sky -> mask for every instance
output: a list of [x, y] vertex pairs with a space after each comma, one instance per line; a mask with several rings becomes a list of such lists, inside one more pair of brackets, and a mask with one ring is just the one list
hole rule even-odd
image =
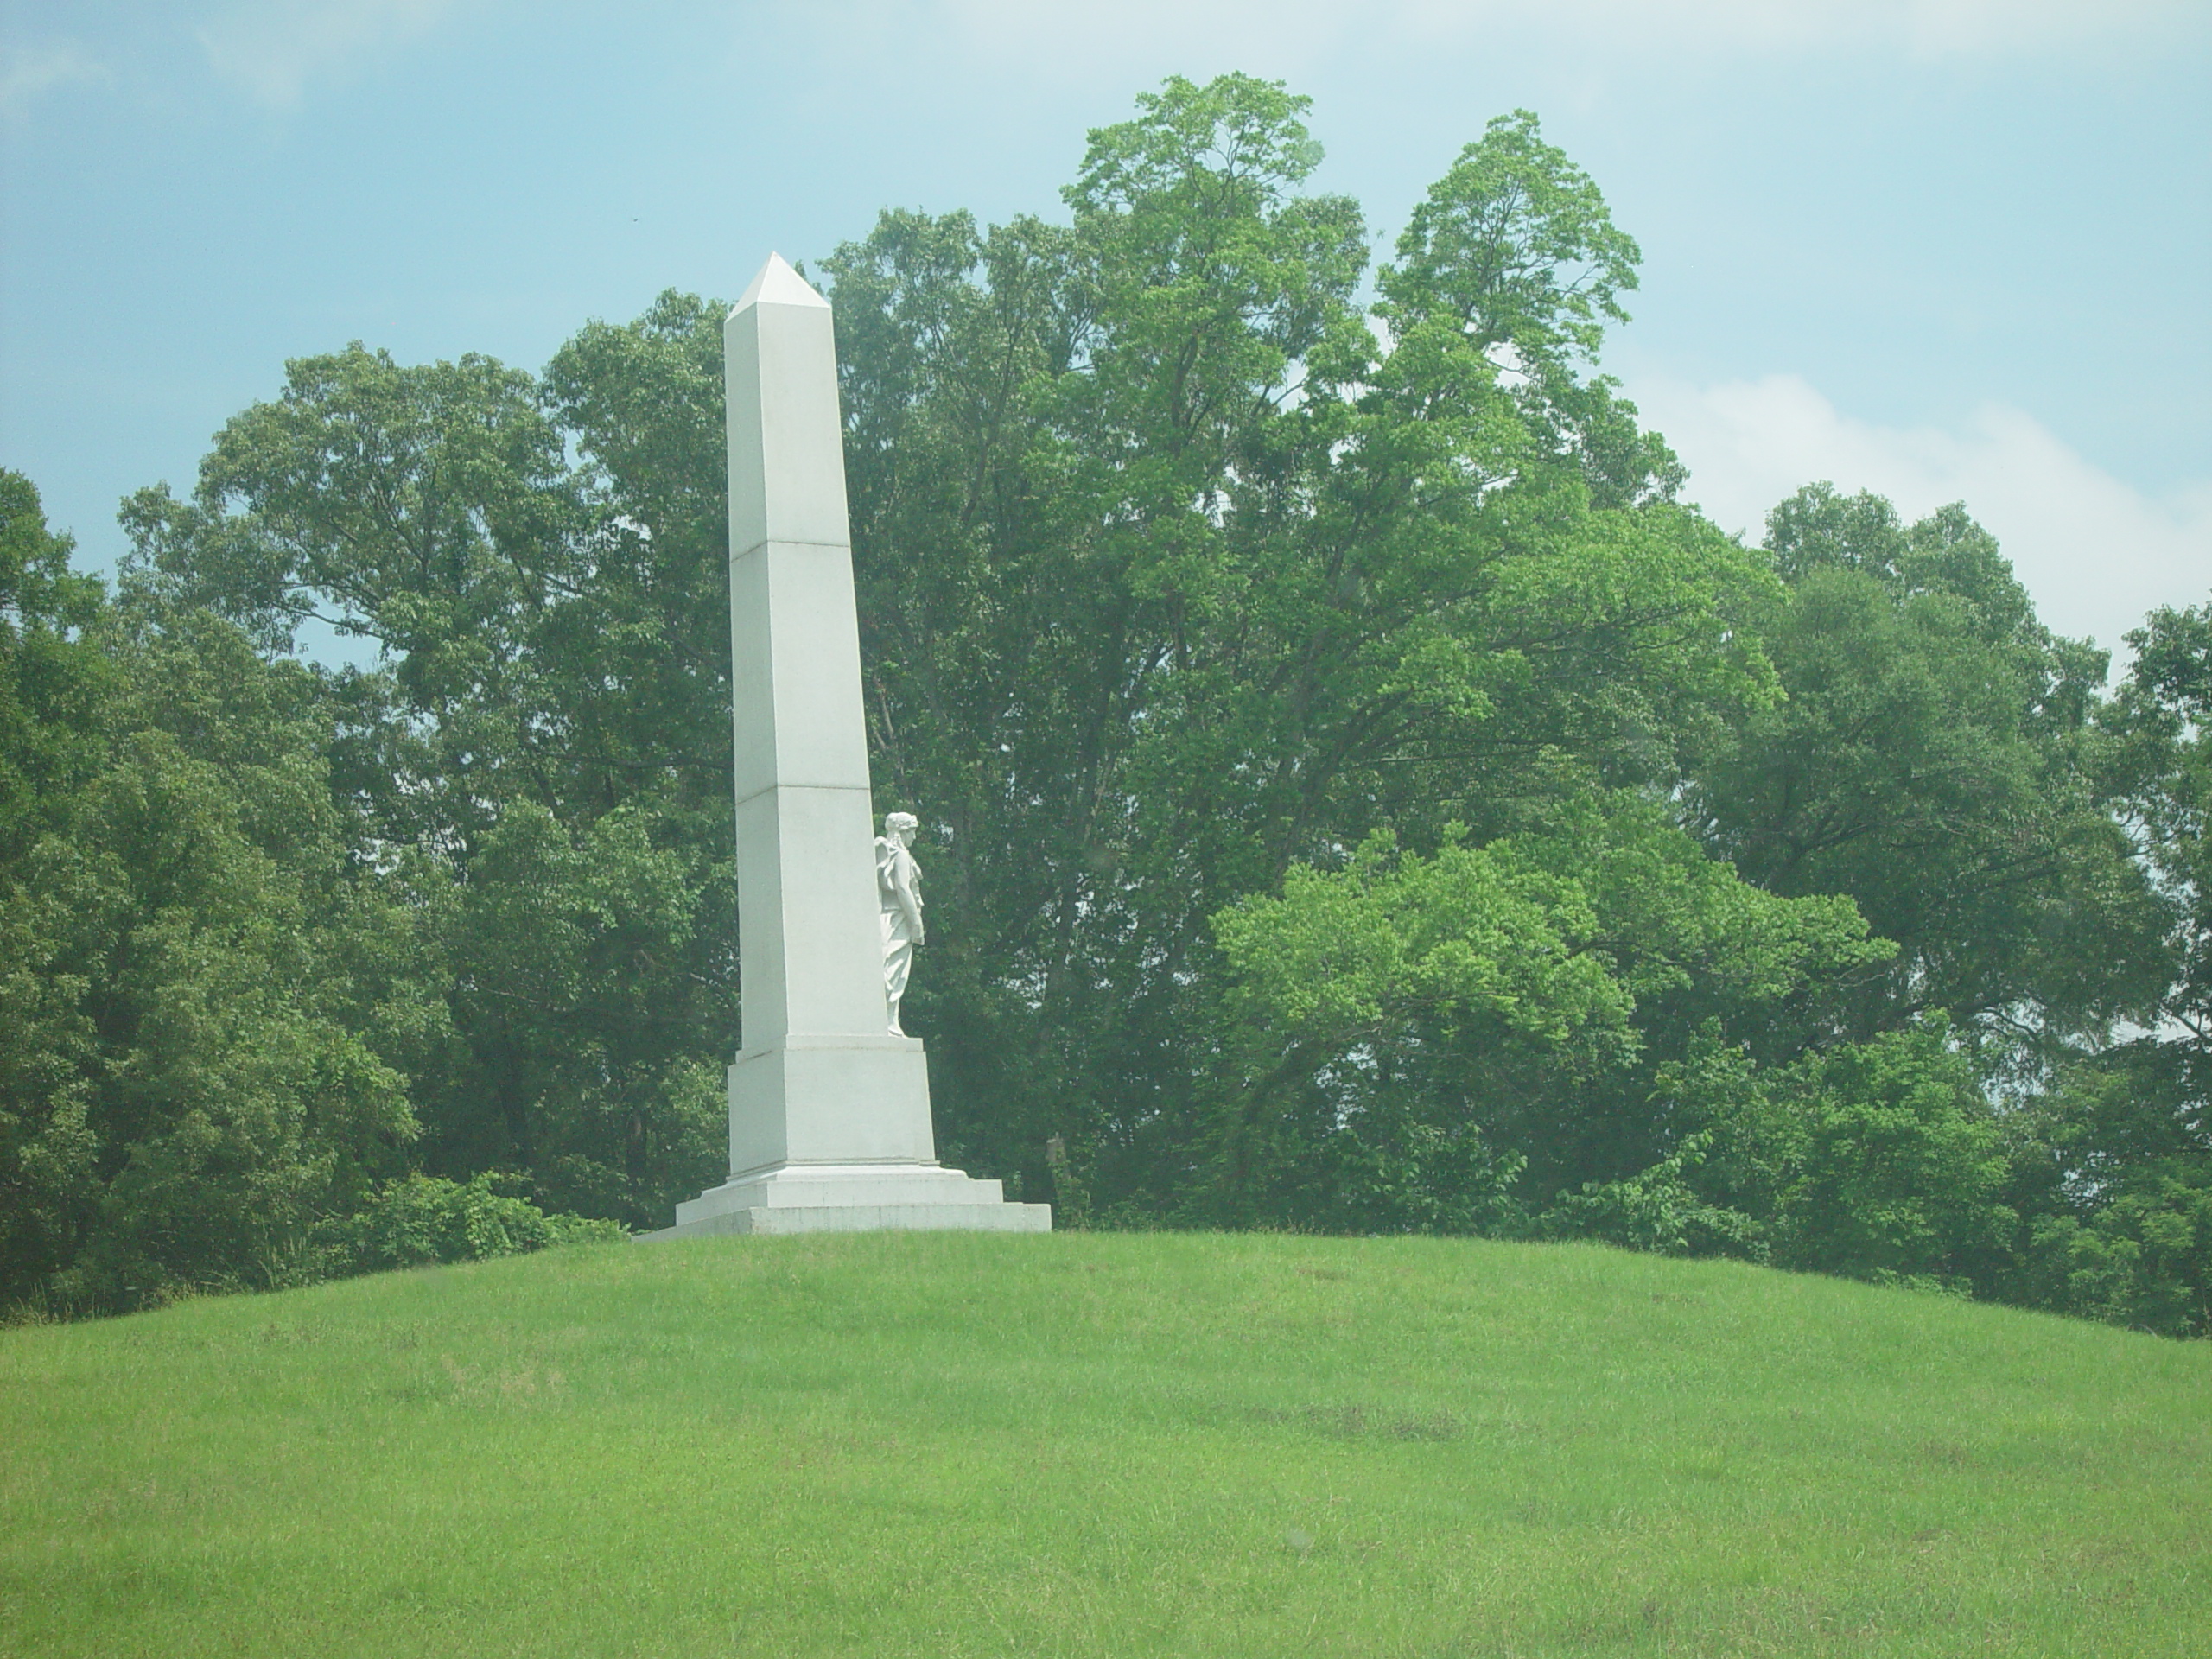
[[363, 341], [413, 362], [480, 352], [535, 370], [588, 319], [636, 316], [666, 287], [733, 297], [772, 250], [806, 261], [866, 233], [883, 207], [1056, 215], [1090, 128], [1122, 119], [1167, 74], [1258, 73], [1313, 99], [1309, 125], [1329, 153], [1312, 187], [1359, 199], [1383, 257], [1409, 209], [1494, 114], [1524, 107], [1596, 181], [1644, 254], [1643, 284], [1604, 361], [1691, 468], [1688, 498], [1756, 541], [1768, 507], [1808, 480], [1886, 493], [1910, 518], [1961, 499], [1999, 537], [2051, 626], [2112, 645], [2151, 608], [2212, 595], [2212, 0], [820, 0], [804, 5], [673, 0], [0, 0], [0, 463], [29, 474], [88, 568], [110, 569], [126, 547], [113, 515], [121, 496], [160, 480], [185, 493], [212, 435], [231, 415], [282, 388], [284, 360]]

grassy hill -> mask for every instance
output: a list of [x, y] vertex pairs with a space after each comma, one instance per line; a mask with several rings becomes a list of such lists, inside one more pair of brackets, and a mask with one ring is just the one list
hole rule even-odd
[[0, 1332], [0, 1654], [974, 1655], [2200, 1654], [2212, 1636], [2212, 1347], [1730, 1264], [1459, 1241], [1072, 1234], [1043, 1238], [879, 1235], [607, 1246], [185, 1306], [103, 1324]]

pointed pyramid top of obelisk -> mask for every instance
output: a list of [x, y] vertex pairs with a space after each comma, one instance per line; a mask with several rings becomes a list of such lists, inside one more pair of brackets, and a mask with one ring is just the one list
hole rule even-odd
[[828, 302], [777, 253], [772, 253], [733, 309], [732, 315], [760, 303], [827, 308]]

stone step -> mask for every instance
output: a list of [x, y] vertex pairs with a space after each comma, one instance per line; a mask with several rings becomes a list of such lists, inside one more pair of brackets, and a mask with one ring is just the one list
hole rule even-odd
[[672, 1227], [634, 1236], [638, 1243], [731, 1234], [785, 1234], [827, 1231], [918, 1230], [973, 1230], [1002, 1232], [1043, 1233], [1051, 1231], [1051, 1205], [988, 1201], [961, 1203], [845, 1204], [823, 1205], [765, 1205], [734, 1208], [683, 1221]]

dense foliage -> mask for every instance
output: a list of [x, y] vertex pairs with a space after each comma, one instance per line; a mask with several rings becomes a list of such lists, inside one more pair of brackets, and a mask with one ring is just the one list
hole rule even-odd
[[[1597, 365], [1640, 260], [1593, 184], [1521, 113], [1496, 119], [1433, 186], [1378, 267], [1357, 203], [1303, 191], [1320, 154], [1281, 88], [1236, 75], [1143, 96], [1134, 120], [1094, 132], [1061, 222], [893, 213], [821, 266], [837, 317], [878, 804], [917, 811], [937, 924], [907, 1008], [931, 1045], [944, 1154], [1092, 1223], [1582, 1236], [1972, 1291], [2191, 1333], [2212, 1323], [2206, 810], [2212, 606], [2153, 616], [2112, 696], [2102, 652], [2046, 631], [1991, 537], [1958, 506], [1905, 525], [1885, 501], [1809, 486], [1746, 548], [1676, 499], [1683, 469]], [[650, 1224], [721, 1172], [721, 1068], [736, 1033], [719, 304], [670, 293], [632, 324], [590, 323], [535, 378], [480, 358], [410, 368], [361, 346], [290, 364], [283, 392], [226, 426], [187, 499], [156, 486], [124, 505], [136, 552], [113, 598], [68, 570], [26, 484], [10, 480], [0, 581], [0, 853], [9, 948], [0, 969], [0, 1294], [109, 1306], [177, 1284], [274, 1282], [474, 1235], [544, 1243], [500, 1204]], [[374, 645], [374, 667], [320, 667], [294, 650], [310, 620]]]

